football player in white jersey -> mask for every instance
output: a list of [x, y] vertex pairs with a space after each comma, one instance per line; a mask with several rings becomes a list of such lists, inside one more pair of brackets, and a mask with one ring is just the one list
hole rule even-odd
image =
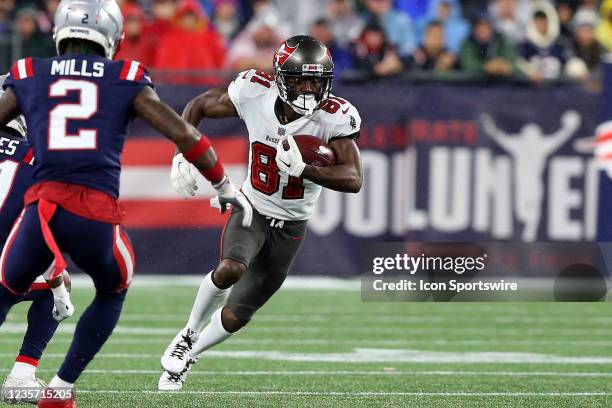
[[[356, 108], [347, 101], [331, 94], [333, 63], [330, 53], [322, 43], [310, 36], [295, 36], [284, 42], [274, 55], [275, 76], [254, 70], [241, 72], [227, 88], [215, 88], [193, 99], [184, 109], [183, 118], [196, 127], [205, 118], [240, 117], [247, 125], [250, 145], [248, 176], [241, 189], [254, 207], [253, 221], [250, 228], [241, 227], [241, 210], [234, 208], [222, 235], [221, 262], [202, 281], [187, 324], [170, 343], [161, 359], [164, 370], [158, 382], [159, 390], [177, 390], [181, 388], [190, 369], [204, 351], [225, 340], [248, 323], [252, 316], [281, 286], [304, 237], [307, 221], [312, 214], [322, 187], [344, 192], [357, 193], [362, 187], [362, 171], [359, 151], [355, 141], [359, 136], [360, 118]], [[292, 135], [312, 135], [327, 143], [335, 155], [337, 164], [325, 168], [305, 164]], [[196, 195], [196, 170], [179, 153], [173, 160], [171, 178], [175, 191], [186, 197]], [[225, 305], [221, 306], [230, 288], [231, 292]], [[286, 138], [289, 145], [289, 151], [282, 146]]]

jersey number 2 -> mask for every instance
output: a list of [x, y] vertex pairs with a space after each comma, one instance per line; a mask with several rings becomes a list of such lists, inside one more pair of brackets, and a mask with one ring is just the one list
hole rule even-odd
[[49, 123], [48, 146], [48, 150], [92, 150], [97, 148], [97, 141], [98, 131], [95, 129], [76, 129], [76, 134], [69, 134], [68, 131], [69, 120], [89, 120], [98, 110], [98, 86], [94, 83], [82, 80], [77, 80], [61, 79], [51, 85], [49, 89], [49, 97], [54, 98], [66, 97], [71, 92], [78, 92], [79, 96], [77, 103], [61, 103], [55, 106], [49, 113]]
[[[276, 153], [276, 149], [263, 143], [255, 142], [252, 147], [251, 183], [255, 189], [267, 195], [272, 195], [277, 192], [280, 186], [280, 179], [279, 170], [275, 160]], [[300, 199], [304, 197], [304, 189], [301, 178], [289, 176], [288, 183], [283, 189], [282, 199]]]

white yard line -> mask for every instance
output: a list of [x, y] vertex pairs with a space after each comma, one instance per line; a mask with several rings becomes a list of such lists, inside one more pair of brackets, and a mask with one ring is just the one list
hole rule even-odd
[[[361, 287], [361, 282], [359, 278], [353, 278], [343, 279], [327, 277], [311, 276], [289, 276], [283, 284], [283, 289], [296, 290], [325, 290], [360, 291]], [[152, 287], [190, 287], [197, 291], [203, 277], [199, 275], [135, 275], [132, 285], [133, 289]], [[93, 288], [92, 280], [87, 276], [79, 274], [72, 277], [72, 284], [74, 288]]]
[[[490, 345], [535, 346], [553, 346], [576, 347], [600, 347], [607, 348], [612, 347], [612, 341], [602, 340], [524, 340], [500, 339], [482, 340], [436, 339], [402, 340], [386, 339], [363, 339], [359, 340], [335, 339], [276, 339], [272, 338], [250, 339], [233, 338], [224, 344], [248, 345], [299, 346], [319, 345], [326, 346], [401, 346], [420, 345], [443, 346], [477, 346]], [[166, 336], [158, 337], [148, 336], [148, 338], [125, 338], [119, 335], [115, 335], [108, 341], [109, 345], [136, 344], [144, 344], [165, 345], [170, 341], [170, 337]], [[23, 332], [5, 334], [16, 335], [12, 338], [0, 338], [0, 344], [17, 344], [21, 342], [23, 336]], [[54, 337], [52, 343], [67, 344], [71, 343], [73, 339], [62, 335], [69, 333], [63, 333]]]
[[[612, 373], [606, 372], [581, 372], [527, 371], [421, 371], [417, 370], [413, 371], [361, 371], [341, 370], [287, 371], [196, 371], [190, 372], [190, 375], [201, 376], [485, 376], [536, 377], [548, 376], [549, 377], [612, 377]], [[142, 375], [159, 375], [162, 370], [134, 370], [112, 369], [87, 369], [84, 373], [92, 375], [94, 374], [131, 375], [137, 374]], [[52, 369], [38, 369], [37, 372], [52, 373], [58, 370]], [[8, 372], [10, 369], [0, 369], [0, 372]]]
[[[534, 341], [520, 340], [516, 341], [508, 340], [443, 340], [439, 339], [431, 340], [381, 340], [377, 339], [363, 340], [283, 339], [233, 339], [225, 343], [230, 345], [271, 346], [365, 346], [373, 347], [404, 346], [487, 346], [523, 346], [527, 347], [538, 346], [557, 346], [562, 345], [566, 348], [577, 347], [606, 348], [612, 347], [612, 341]], [[149, 338], [138, 339], [113, 336], [107, 344], [111, 347], [121, 345], [139, 345], [146, 344], [164, 346], [169, 342], [169, 337]], [[0, 344], [10, 344], [16, 346], [21, 343], [22, 336], [9, 339], [0, 339]], [[53, 344], [68, 344], [72, 343], [72, 338], [60, 338], [56, 337], [52, 340]]]
[[[612, 356], [568, 356], [549, 354], [518, 352], [467, 352], [397, 349], [356, 348], [348, 352], [334, 352], [330, 353], [277, 351], [226, 351], [210, 350], [205, 353], [207, 358], [266, 360], [277, 361], [308, 362], [339, 363], [424, 363], [447, 364], [485, 364], [489, 363], [504, 364], [555, 364], [574, 365], [593, 364], [612, 365]], [[160, 357], [159, 353], [101, 353], [96, 356], [97, 359], [156, 359]], [[64, 354], [54, 353], [47, 353], [45, 358], [64, 358]], [[0, 357], [12, 358], [15, 353], [0, 353]]]

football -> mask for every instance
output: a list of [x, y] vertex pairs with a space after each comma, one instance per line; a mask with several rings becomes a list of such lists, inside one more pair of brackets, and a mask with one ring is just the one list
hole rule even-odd
[[[295, 135], [294, 138], [304, 161], [307, 164], [315, 166], [324, 167], [331, 166], [336, 164], [336, 158], [332, 149], [319, 138], [309, 135]], [[287, 141], [285, 141], [283, 145], [285, 149], [289, 148]]]

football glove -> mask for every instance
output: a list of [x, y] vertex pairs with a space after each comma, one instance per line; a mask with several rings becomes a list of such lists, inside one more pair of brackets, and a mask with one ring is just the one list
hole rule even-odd
[[222, 214], [233, 206], [243, 210], [242, 226], [246, 228], [250, 227], [253, 215], [253, 210], [250, 203], [243, 193], [236, 189], [227, 175], [217, 184], [212, 186], [217, 190], [218, 195], [210, 200], [211, 207], [219, 209]]
[[[279, 169], [286, 172], [293, 177], [300, 177], [306, 165], [303, 160], [301, 154], [293, 136], [290, 135], [285, 139], [280, 140], [277, 145], [276, 162]], [[286, 139], [289, 145], [289, 150], [285, 150], [283, 144]]]
[[54, 305], [52, 313], [53, 318], [57, 321], [60, 322], [72, 316], [75, 310], [73, 305], [69, 297], [67, 298], [54, 298]]
[[180, 153], [175, 155], [172, 162], [171, 177], [171, 182], [174, 189], [178, 194], [185, 198], [193, 197], [198, 188], [196, 178], [198, 171], [196, 167], [184, 158], [183, 154]]

